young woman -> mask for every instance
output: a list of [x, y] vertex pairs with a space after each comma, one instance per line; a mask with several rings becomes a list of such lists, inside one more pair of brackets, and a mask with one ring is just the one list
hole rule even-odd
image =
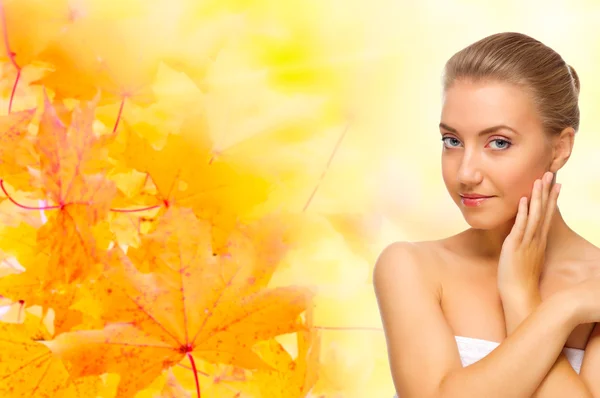
[[402, 398], [453, 397], [600, 397], [600, 326], [595, 326], [600, 320], [600, 250], [568, 227], [556, 205], [560, 184], [555, 184], [557, 173], [570, 158], [579, 124], [578, 96], [580, 87], [577, 73], [555, 51], [527, 35], [516, 33], [500, 33], [482, 39], [455, 54], [446, 64], [440, 130], [443, 143], [442, 168], [445, 185], [471, 228], [446, 239], [420, 242], [395, 242], [384, 249], [375, 265], [374, 284], [387, 342], [391, 371], [398, 396]]

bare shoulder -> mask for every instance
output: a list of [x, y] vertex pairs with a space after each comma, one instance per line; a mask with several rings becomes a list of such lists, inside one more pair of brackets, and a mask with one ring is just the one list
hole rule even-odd
[[565, 262], [572, 272], [575, 282], [579, 282], [591, 278], [600, 276], [600, 248], [590, 242], [582, 237], [580, 237], [578, 242], [572, 246], [570, 251], [574, 254], [570, 257], [572, 261]]
[[587, 258], [585, 270], [586, 270], [587, 277], [595, 277], [600, 276], [600, 248], [591, 243], [586, 241], [589, 246], [589, 254]]
[[429, 285], [435, 285], [438, 281], [439, 269], [442, 265], [442, 261], [440, 261], [439, 252], [441, 248], [441, 241], [428, 241], [414, 242], [401, 241], [392, 243], [385, 247], [379, 256], [375, 265], [374, 272], [374, 282], [376, 285], [378, 280], [393, 278], [399, 282], [407, 278], [416, 278]]
[[453, 369], [462, 367], [453, 334], [442, 312], [440, 301], [440, 285], [437, 273], [439, 266], [435, 253], [438, 245], [434, 242], [395, 242], [386, 247], [379, 256], [375, 265], [373, 281], [386, 338], [390, 365], [395, 386], [399, 396], [429, 396], [434, 394], [444, 376]]

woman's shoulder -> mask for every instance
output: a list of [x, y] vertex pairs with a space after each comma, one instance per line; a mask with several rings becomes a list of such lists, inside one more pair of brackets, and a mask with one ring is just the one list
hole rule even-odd
[[449, 256], [456, 255], [452, 248], [460, 241], [464, 240], [465, 231], [451, 236], [434, 240], [412, 241], [396, 241], [387, 245], [381, 252], [380, 257], [384, 256], [396, 259], [400, 259], [408, 256], [413, 260], [417, 261], [421, 267], [434, 267], [442, 265], [446, 263]]
[[600, 248], [587, 240], [583, 238], [580, 238], [580, 242], [574, 246], [572, 250], [576, 254], [573, 258], [573, 263], [576, 264], [575, 270], [577, 271], [578, 276], [582, 279], [586, 279], [600, 276]]
[[381, 252], [376, 262], [374, 270], [374, 279], [386, 279], [390, 278], [398, 280], [418, 280], [435, 288], [439, 285], [441, 272], [445, 262], [442, 253], [445, 249], [445, 239], [440, 240], [418, 241], [398, 241], [388, 244]]
[[570, 286], [594, 277], [600, 277], [600, 248], [576, 233], [574, 237], [564, 244], [564, 249], [559, 252], [552, 257], [548, 266], [548, 275], [553, 275], [558, 276], [565, 286]]
[[384, 262], [404, 263], [422, 267], [430, 267], [432, 263], [430, 258], [435, 256], [443, 246], [442, 241], [432, 241], [396, 241], [391, 243], [384, 247], [379, 256], [378, 260], [388, 260]]
[[426, 242], [397, 241], [386, 246], [380, 254], [374, 266], [372, 278], [374, 290], [383, 316], [389, 318], [397, 317], [397, 309], [409, 303], [416, 305], [423, 302], [434, 303], [441, 303], [441, 285], [435, 262], [431, 261], [430, 244]]

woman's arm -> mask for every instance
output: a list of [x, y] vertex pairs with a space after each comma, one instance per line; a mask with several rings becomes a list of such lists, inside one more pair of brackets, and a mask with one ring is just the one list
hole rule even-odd
[[[553, 185], [553, 174], [547, 171], [541, 180], [535, 180], [529, 206], [525, 198], [521, 198], [513, 227], [503, 244], [498, 267], [498, 286], [504, 310], [507, 336], [511, 336], [522, 322], [535, 311], [542, 301], [539, 289], [539, 282], [544, 263], [548, 234], [555, 212], [561, 184]], [[574, 370], [563, 353], [559, 352], [552, 366], [534, 394], [536, 398], [567, 397], [592, 397], [591, 392], [584, 382]]]
[[[467, 368], [470, 372], [459, 373], [452, 375], [445, 381], [447, 385], [442, 384], [441, 397], [451, 396], [456, 397], [460, 396], [460, 387], [462, 383], [468, 383], [468, 378], [477, 383], [481, 396], [492, 397], [531, 397], [553, 367], [565, 344], [568, 337], [576, 325], [575, 320], [574, 302], [570, 301], [569, 296], [565, 294], [553, 296], [541, 304], [493, 351], [483, 359]], [[580, 390], [570, 389], [568, 397], [589, 397], [588, 389]]]
[[492, 398], [520, 397], [527, 398], [531, 397], [555, 362], [573, 329], [577, 325], [574, 305], [570, 295], [557, 293], [539, 305], [518, 327], [511, 335], [486, 357], [467, 367], [462, 367], [454, 335], [445, 318], [440, 305], [440, 291], [435, 279], [435, 271], [426, 255], [416, 245], [408, 243], [396, 243], [387, 247], [378, 258], [374, 272], [374, 284], [386, 337], [392, 375], [397, 392], [401, 398], [433, 397], [440, 398], [470, 396]]
[[580, 376], [586, 383], [591, 392], [593, 397], [600, 397], [600, 376], [599, 378], [600, 370], [600, 323], [596, 323], [591, 335], [587, 343], [583, 363], [581, 369]]
[[[533, 395], [534, 398], [591, 397], [593, 396], [582, 378], [574, 370], [564, 353], [561, 352], [551, 368]], [[505, 316], [507, 336], [513, 334], [517, 328], [542, 302], [539, 293], [532, 293], [532, 294], [520, 296], [515, 294], [511, 299], [504, 298], [503, 303]]]

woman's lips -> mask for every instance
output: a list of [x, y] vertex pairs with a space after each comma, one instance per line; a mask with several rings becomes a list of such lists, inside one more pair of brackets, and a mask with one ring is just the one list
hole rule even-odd
[[493, 196], [479, 197], [467, 197], [461, 196], [461, 200], [462, 204], [468, 207], [477, 207], [484, 203], [486, 201], [494, 197]]

